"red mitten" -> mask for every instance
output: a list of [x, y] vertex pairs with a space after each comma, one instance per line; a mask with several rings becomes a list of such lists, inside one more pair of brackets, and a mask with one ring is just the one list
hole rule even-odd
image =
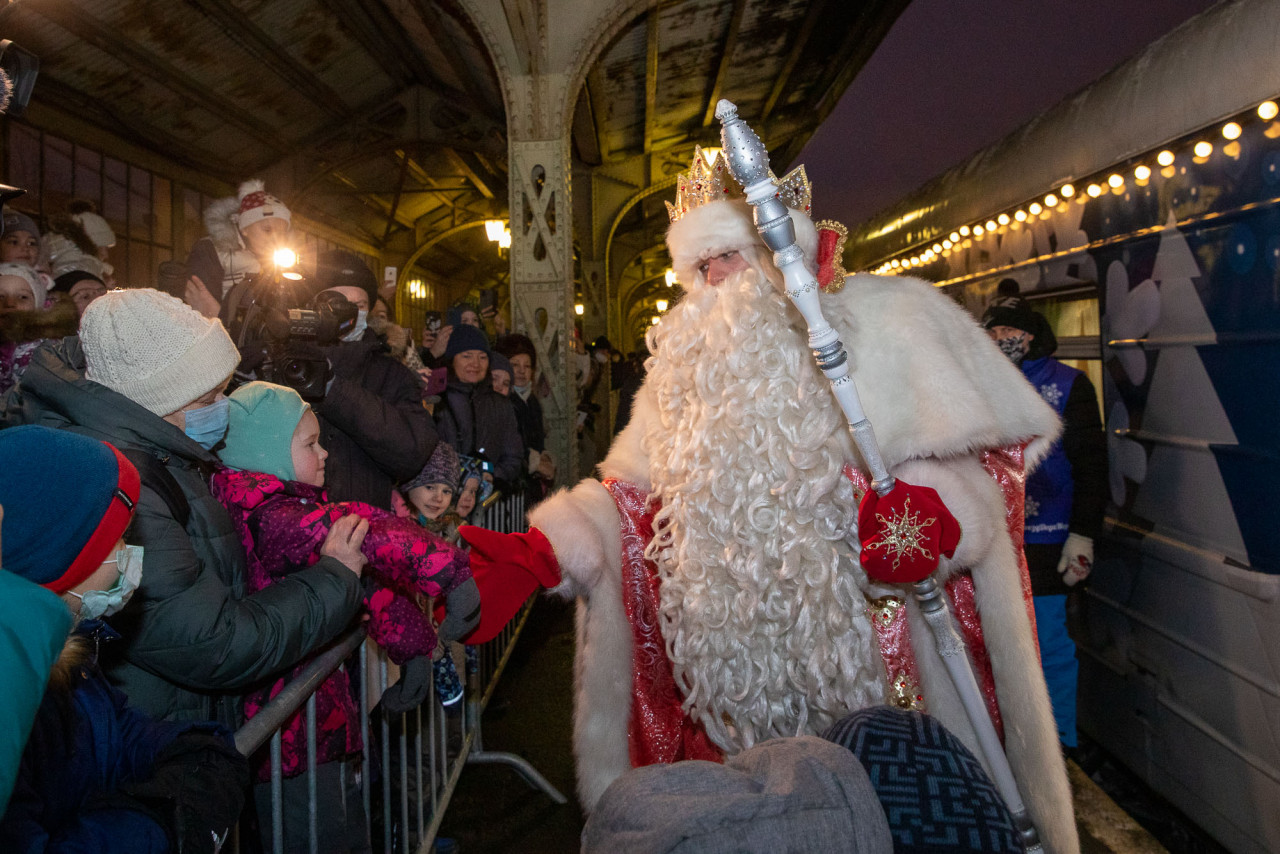
[[887, 583], [908, 583], [922, 580], [937, 568], [941, 556], [953, 557], [961, 535], [960, 525], [933, 488], [911, 485], [899, 480], [888, 494], [882, 497], [873, 490], [868, 490], [860, 504], [858, 516], [858, 532], [862, 547], [860, 562], [870, 578]]
[[[462, 640], [468, 644], [481, 644], [495, 637], [515, 615], [523, 604], [539, 587], [552, 588], [561, 582], [559, 565], [549, 541], [536, 527], [525, 533], [503, 534], [464, 524], [458, 532], [470, 546], [470, 563], [472, 574], [480, 593], [481, 612], [479, 626]], [[435, 610], [437, 620], [442, 620], [446, 610], [441, 603]]]

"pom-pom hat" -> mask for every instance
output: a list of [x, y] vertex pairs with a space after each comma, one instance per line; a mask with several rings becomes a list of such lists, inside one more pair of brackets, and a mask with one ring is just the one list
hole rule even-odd
[[291, 213], [280, 199], [265, 190], [265, 185], [261, 180], [253, 179], [241, 184], [238, 191], [239, 203], [236, 216], [236, 224], [242, 230], [256, 222], [269, 218], [281, 219], [291, 225]]
[[78, 434], [39, 426], [21, 426], [0, 431], [0, 503], [5, 509], [0, 561], [4, 568], [59, 594], [77, 587], [104, 562], [127, 528], [140, 495], [140, 479], [136, 469], [114, 446]]

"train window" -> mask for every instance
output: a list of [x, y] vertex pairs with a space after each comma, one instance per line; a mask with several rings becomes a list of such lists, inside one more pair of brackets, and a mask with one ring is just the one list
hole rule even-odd
[[1032, 306], [1046, 318], [1058, 339], [1058, 349], [1055, 356], [1058, 360], [1085, 373], [1093, 384], [1102, 411], [1102, 377], [1100, 311], [1096, 287], [1084, 292], [1077, 291], [1061, 295], [1048, 294], [1040, 298], [1033, 292], [1026, 294]]

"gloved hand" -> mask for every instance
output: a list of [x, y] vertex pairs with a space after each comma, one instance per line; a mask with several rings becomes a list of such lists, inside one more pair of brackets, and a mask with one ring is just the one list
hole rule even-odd
[[1093, 538], [1074, 533], [1069, 533], [1063, 547], [1057, 570], [1066, 585], [1070, 587], [1086, 579], [1091, 572], [1093, 560]]
[[152, 814], [162, 816], [172, 838], [172, 849], [183, 854], [215, 854], [239, 817], [249, 779], [247, 762], [224, 735], [206, 730], [192, 730], [182, 734], [161, 751], [157, 758], [151, 777], [119, 788], [118, 794], [136, 800], [147, 807]]
[[418, 656], [407, 661], [402, 667], [401, 678], [384, 692], [380, 704], [386, 713], [395, 715], [411, 711], [423, 703], [432, 687], [433, 681], [432, 664], [429, 656]]
[[882, 497], [873, 490], [868, 490], [860, 504], [858, 516], [858, 535], [862, 545], [860, 563], [871, 578], [887, 583], [909, 583], [922, 580], [936, 569], [942, 556], [953, 557], [962, 532], [958, 522], [933, 488], [912, 485], [899, 480], [888, 494]]
[[[460, 536], [470, 545], [470, 564], [481, 602], [481, 611], [478, 627], [463, 638], [467, 644], [480, 644], [495, 637], [539, 586], [550, 588], [560, 584], [561, 576], [559, 565], [549, 541], [538, 529], [532, 528], [526, 533], [503, 534], [464, 524], [459, 529]], [[445, 619], [444, 609], [438, 605], [434, 613], [438, 622]]]
[[437, 632], [442, 642], [448, 644], [469, 634], [479, 625], [481, 618], [481, 596], [474, 578], [468, 578], [446, 595], [446, 617], [439, 625]]

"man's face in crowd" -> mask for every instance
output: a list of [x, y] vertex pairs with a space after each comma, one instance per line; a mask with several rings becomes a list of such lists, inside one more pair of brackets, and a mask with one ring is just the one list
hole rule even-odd
[[1032, 340], [1035, 335], [1015, 327], [996, 325], [988, 329], [988, 334], [1006, 355], [1017, 364], [1027, 355]]
[[94, 279], [87, 278], [73, 284], [69, 290], [69, 295], [76, 308], [77, 314], [82, 315], [86, 307], [93, 301], [107, 292], [106, 286]]
[[326, 293], [331, 292], [340, 294], [353, 304], [360, 311], [368, 312], [370, 308], [367, 292], [362, 288], [351, 286], [336, 286], [325, 290]]
[[274, 251], [284, 245], [284, 239], [290, 227], [286, 220], [268, 217], [257, 221], [243, 228], [241, 232], [250, 251], [260, 258], [265, 258], [269, 259]]
[[516, 354], [509, 359], [513, 370], [512, 382], [516, 387], [525, 388], [530, 386], [533, 378], [532, 359], [528, 354]]
[[34, 267], [39, 259], [40, 245], [38, 239], [27, 230], [6, 232], [0, 240], [0, 262], [8, 262], [25, 263]]
[[22, 276], [10, 275], [0, 275], [0, 315], [18, 311], [33, 311], [41, 307], [35, 305], [35, 299], [33, 291], [29, 283]]
[[712, 287], [717, 287], [731, 274], [744, 271], [750, 268], [748, 261], [736, 250], [732, 250], [708, 259], [701, 264], [698, 269], [707, 284]]
[[455, 355], [453, 362], [454, 374], [461, 382], [476, 383], [483, 381], [489, 370], [489, 361], [488, 356], [483, 350], [467, 350]]

